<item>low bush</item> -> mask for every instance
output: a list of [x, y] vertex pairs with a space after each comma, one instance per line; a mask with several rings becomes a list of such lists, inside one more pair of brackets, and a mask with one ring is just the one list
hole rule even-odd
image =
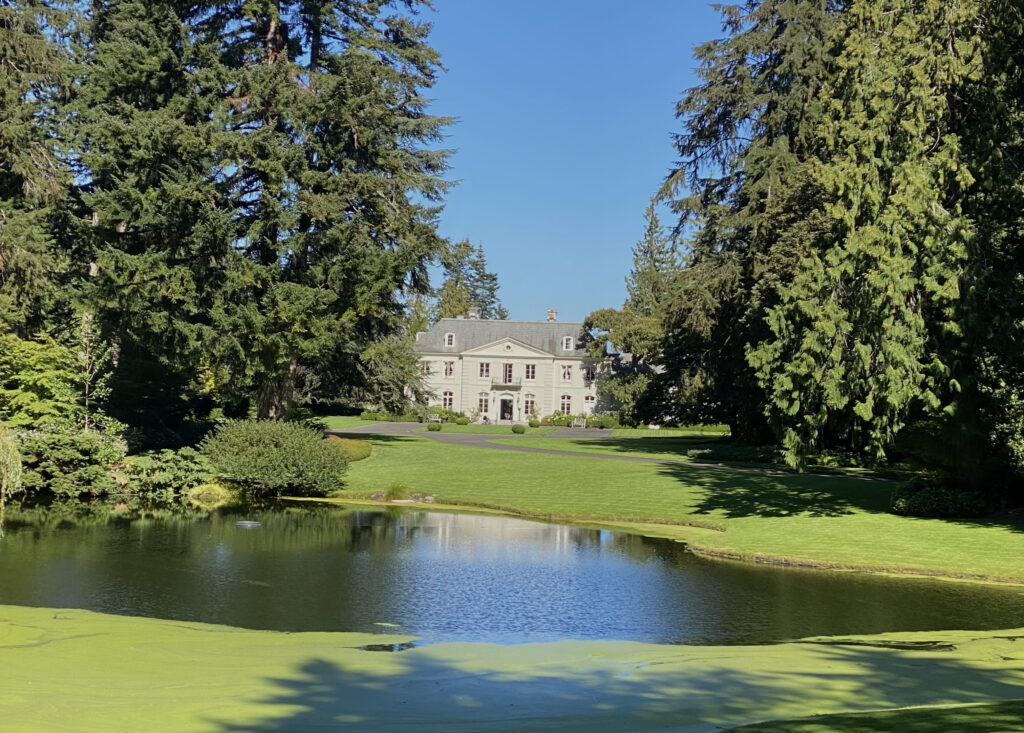
[[124, 440], [104, 434], [72, 428], [57, 428], [50, 430], [30, 430], [19, 433], [20, 451], [22, 458], [22, 486], [26, 492], [41, 494], [50, 493], [58, 497], [71, 498], [83, 495], [104, 495], [118, 489], [111, 470], [123, 461], [126, 451]]
[[892, 505], [893, 512], [900, 515], [930, 518], [962, 518], [983, 516], [995, 510], [990, 498], [978, 492], [960, 490], [955, 487], [927, 480], [915, 480], [897, 489], [893, 496]]
[[469, 418], [465, 416], [457, 417], [455, 421], [456, 425], [464, 426], [468, 425], [470, 422]]
[[433, 422], [427, 425], [427, 430], [431, 432], [439, 432], [442, 428], [441, 423]]
[[316, 431], [295, 423], [244, 420], [227, 422], [201, 443], [200, 450], [209, 460], [215, 475], [226, 481], [240, 485], [258, 495], [274, 496], [284, 494], [300, 496], [322, 496], [340, 487], [348, 462], [344, 453]]
[[429, 414], [436, 415], [444, 422], [458, 422], [459, 419], [465, 417], [463, 413], [455, 411], [451, 409], [438, 406], [430, 407]]
[[370, 456], [372, 452], [372, 444], [366, 441], [342, 437], [335, 435], [328, 435], [327, 440], [340, 449], [346, 456], [350, 463], [351, 462], [362, 460]]
[[562, 426], [560, 427], [570, 426], [575, 418], [573, 415], [563, 413], [559, 411], [555, 411], [550, 415], [543, 417], [540, 421], [540, 425], [551, 426]]
[[587, 419], [587, 427], [602, 429], [613, 429], [619, 427], [619, 421], [615, 416], [609, 415], [604, 415], [600, 416], [592, 416]]
[[526, 427], [521, 424], [514, 424], [512, 427], [512, 432], [516, 434], [524, 434], [526, 431]]
[[541, 426], [541, 424], [539, 420], [535, 419], [531, 419], [528, 424], [530, 428], [537, 428]]
[[178, 495], [184, 495], [191, 489], [208, 481], [211, 477], [211, 468], [207, 458], [192, 448], [183, 448], [176, 451], [167, 449], [129, 457], [124, 470], [119, 473], [126, 481], [123, 489], [145, 495], [168, 500]]

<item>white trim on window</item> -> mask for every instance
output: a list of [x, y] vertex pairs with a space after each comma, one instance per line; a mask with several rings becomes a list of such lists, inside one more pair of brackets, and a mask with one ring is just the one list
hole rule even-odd
[[560, 409], [563, 414], [572, 414], [572, 399], [571, 395], [563, 394], [560, 401]]
[[524, 378], [527, 380], [535, 380], [536, 376], [536, 364], [526, 364]]
[[572, 364], [562, 364], [562, 381], [572, 381]]
[[454, 361], [444, 361], [444, 377], [452, 377], [454, 374]]
[[564, 336], [562, 340], [562, 349], [568, 351], [574, 349], [574, 340], [572, 336]]
[[490, 378], [490, 362], [481, 362], [479, 365], [479, 374], [480, 378]]
[[444, 391], [442, 397], [442, 407], [446, 409], [453, 409], [453, 392], [449, 391]]
[[454, 346], [455, 334], [450, 332], [445, 334], [444, 341], [445, 347], [450, 347]]

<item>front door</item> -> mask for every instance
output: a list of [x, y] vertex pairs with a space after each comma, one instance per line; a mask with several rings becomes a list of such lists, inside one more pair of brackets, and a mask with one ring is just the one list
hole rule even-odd
[[511, 421], [513, 418], [513, 399], [500, 399], [500, 419], [504, 421], [505, 420]]

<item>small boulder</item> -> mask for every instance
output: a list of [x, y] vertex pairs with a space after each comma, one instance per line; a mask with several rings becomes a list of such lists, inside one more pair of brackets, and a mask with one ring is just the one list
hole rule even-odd
[[424, 504], [425, 503], [431, 504], [436, 503], [436, 501], [435, 497], [431, 495], [423, 498], [422, 500]]
[[414, 492], [410, 496], [410, 497], [412, 501], [417, 502], [421, 501], [423, 498], [422, 494]]
[[379, 501], [383, 502], [387, 499], [385, 491], [378, 491], [371, 495], [371, 500], [375, 501]]

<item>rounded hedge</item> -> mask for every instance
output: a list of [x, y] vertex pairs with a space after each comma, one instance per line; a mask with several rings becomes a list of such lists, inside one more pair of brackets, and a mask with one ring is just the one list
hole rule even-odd
[[462, 416], [456, 418], [455, 423], [461, 426], [469, 425], [470, 421], [468, 417]]
[[442, 428], [441, 423], [436, 422], [428, 423], [427, 429], [428, 431], [435, 432], [441, 431]]
[[516, 434], [521, 434], [525, 433], [526, 429], [525, 425], [520, 424], [516, 424], [512, 426], [512, 432]]
[[531, 419], [529, 422], [529, 427], [532, 428], [536, 428], [540, 427], [541, 423], [536, 419]]
[[299, 496], [323, 496], [340, 487], [349, 462], [344, 453], [314, 430], [297, 423], [244, 420], [226, 422], [201, 443], [201, 451], [209, 460], [215, 474], [221, 479], [244, 487], [259, 495], [272, 496], [284, 494]]

